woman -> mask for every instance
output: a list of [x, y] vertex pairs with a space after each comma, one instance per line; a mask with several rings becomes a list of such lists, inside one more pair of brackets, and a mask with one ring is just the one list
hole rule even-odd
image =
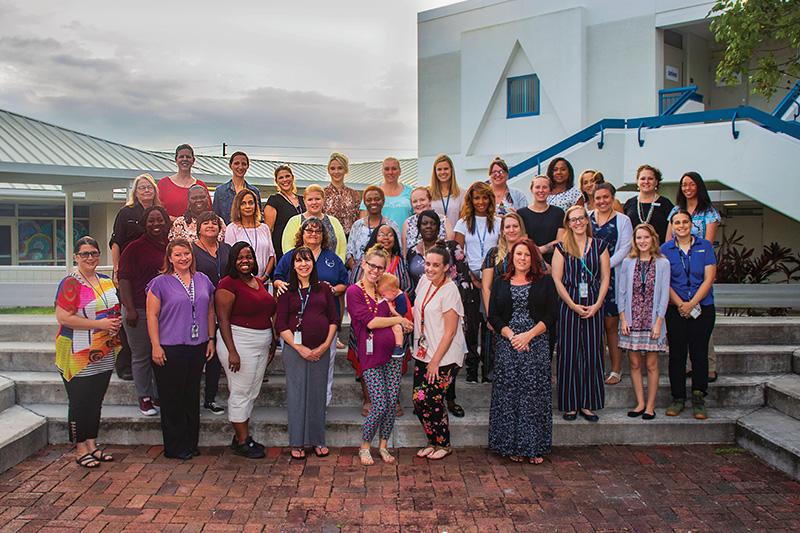
[[[634, 418], [640, 416], [645, 420], [655, 419], [655, 402], [659, 384], [658, 353], [666, 350], [666, 328], [664, 321], [669, 299], [670, 269], [669, 261], [661, 255], [656, 230], [650, 224], [640, 224], [634, 231], [632, 249], [619, 268], [617, 282], [617, 300], [619, 307], [619, 349], [628, 351], [632, 385], [637, 402], [635, 409], [628, 412], [628, 416]], [[644, 352], [648, 387], [647, 401], [645, 401], [641, 369], [642, 363], [642, 352]]]
[[[203, 213], [209, 211], [209, 206], [207, 192], [202, 186], [195, 184], [188, 188], [188, 206], [183, 216], [176, 219], [173, 223], [168, 236], [170, 241], [176, 238], [182, 238], [187, 240], [192, 244], [197, 238], [197, 219]], [[220, 241], [224, 240], [225, 223], [223, 225], [218, 237]]]
[[559, 157], [552, 160], [548, 166], [546, 174], [550, 181], [550, 188], [551, 190], [547, 199], [548, 204], [561, 208], [565, 212], [574, 205], [583, 205], [584, 202], [582, 192], [576, 187], [574, 187], [574, 171], [570, 163], [564, 157]]
[[431, 182], [429, 189], [432, 201], [431, 206], [440, 216], [445, 217], [452, 226], [456, 224], [459, 218], [464, 199], [465, 191], [460, 188], [456, 179], [454, 164], [449, 156], [442, 154], [434, 160]]
[[[595, 209], [594, 194], [595, 186], [602, 183], [605, 183], [603, 174], [592, 169], [587, 169], [579, 177], [579, 187], [583, 196], [584, 201], [583, 206], [590, 212]], [[616, 199], [614, 199], [613, 208], [616, 212], [624, 213], [622, 204]]]
[[98, 242], [89, 236], [78, 239], [74, 246], [77, 269], [60, 283], [55, 302], [55, 311], [60, 327], [56, 342], [56, 362], [68, 396], [68, 422], [70, 442], [75, 442], [78, 455], [77, 464], [86, 468], [97, 468], [101, 462], [113, 461], [113, 457], [97, 448], [96, 440], [99, 429], [102, 403], [114, 366], [114, 357], [120, 345], [117, 335], [121, 327], [121, 316], [115, 288], [111, 279], [96, 273], [100, 252]]
[[[406, 262], [401, 253], [399, 239], [396, 232], [389, 224], [386, 223], [376, 228], [366, 246], [367, 250], [371, 249], [377, 244], [381, 244], [383, 249], [387, 254], [387, 266], [384, 272], [391, 274], [398, 278], [400, 290], [407, 294], [412, 294], [412, 282]], [[348, 358], [357, 374], [361, 375], [363, 370], [359, 365], [360, 359], [357, 354], [357, 340], [351, 327], [351, 334], [349, 340]], [[370, 397], [367, 385], [362, 378], [361, 383], [364, 402], [362, 409], [362, 416], [366, 416], [370, 408]], [[356, 284], [363, 275], [362, 265], [358, 265], [351, 271], [350, 284]], [[404, 354], [410, 350], [412, 340], [410, 335], [406, 335], [403, 344]], [[401, 374], [405, 373], [407, 366], [407, 361], [405, 356], [402, 360]], [[398, 401], [396, 408], [396, 416], [403, 416], [403, 411]]]
[[[417, 225], [418, 217], [421, 212], [431, 209], [431, 205], [432, 197], [428, 188], [422, 187], [415, 187], [411, 193], [411, 201], [414, 212], [403, 224], [401, 237], [402, 247], [402, 251], [404, 255], [419, 242], [419, 237]], [[439, 235], [440, 239], [452, 240], [453, 236], [453, 229], [449, 221], [446, 217], [442, 216], [440, 220]]]
[[305, 445], [313, 446], [315, 456], [324, 457], [330, 454], [325, 441], [326, 392], [330, 363], [331, 346], [335, 349], [335, 339], [340, 320], [336, 305], [337, 301], [329, 284], [318, 279], [317, 270], [318, 261], [311, 248], [297, 247], [289, 254], [291, 265], [288, 287], [278, 298], [278, 312], [276, 318], [276, 329], [284, 340], [282, 355], [286, 374], [289, 436], [292, 459], [305, 459]]
[[248, 242], [255, 251], [258, 270], [255, 275], [259, 278], [262, 283], [266, 283], [275, 263], [275, 252], [272, 235], [268, 226], [261, 223], [261, 214], [257, 204], [257, 196], [248, 188], [237, 193], [234, 199], [231, 212], [232, 223], [226, 227], [225, 242], [232, 245], [240, 241]]
[[179, 217], [183, 215], [187, 208], [188, 189], [193, 185], [198, 184], [206, 190], [208, 205], [211, 205], [211, 199], [206, 184], [190, 175], [195, 159], [193, 148], [187, 144], [183, 144], [176, 147], [175, 158], [178, 169], [177, 174], [161, 179], [158, 183], [158, 195], [162, 204], [169, 214], [171, 223]]
[[315, 217], [321, 221], [326, 230], [330, 249], [343, 261], [345, 261], [346, 239], [342, 225], [336, 218], [323, 213], [323, 208], [325, 197], [325, 192], [321, 186], [313, 184], [305, 188], [303, 195], [306, 211], [289, 219], [284, 229], [282, 240], [282, 250], [287, 252], [295, 247], [298, 231], [302, 222], [310, 217]]
[[716, 273], [716, 261], [712, 244], [708, 240], [692, 235], [693, 217], [689, 212], [680, 209], [671, 216], [670, 225], [676, 236], [661, 247], [662, 254], [669, 260], [671, 269], [670, 286], [670, 304], [666, 312], [667, 338], [669, 345], [669, 376], [673, 401], [665, 414], [676, 417], [684, 408], [686, 400], [686, 381], [685, 366], [688, 353], [692, 363], [692, 395], [694, 418], [707, 419], [707, 413], [704, 400], [708, 383], [708, 346], [715, 323], [715, 311], [713, 295], [713, 285]]
[[238, 242], [231, 249], [225, 276], [219, 283], [215, 297], [217, 318], [219, 322], [219, 336], [222, 340], [217, 349], [220, 362], [225, 370], [229, 386], [228, 417], [234, 429], [234, 437], [231, 445], [236, 455], [253, 459], [265, 457], [264, 446], [255, 441], [249, 433], [249, 421], [255, 401], [259, 393], [268, 361], [268, 353], [273, 338], [272, 319], [276, 311], [276, 302], [254, 275], [258, 270], [256, 255], [252, 246], [245, 242]]
[[[466, 338], [468, 353], [466, 359], [467, 374], [466, 379], [467, 383], [477, 383], [479, 364], [483, 359], [482, 382], [490, 382], [491, 363], [488, 359], [489, 351], [485, 346], [487, 339], [486, 325], [481, 306], [480, 294], [482, 290], [481, 278], [481, 269], [486, 253], [496, 245], [499, 237], [500, 221], [495, 215], [496, 204], [493, 190], [487, 183], [477, 182], [471, 185], [466, 194], [461, 216], [455, 228], [455, 240], [465, 251], [474, 289], [478, 292], [474, 302], [465, 304]], [[479, 341], [481, 347], [479, 356], [478, 349]]]
[[497, 245], [489, 250], [482, 265], [482, 297], [485, 309], [489, 309], [490, 296], [495, 277], [503, 276], [509, 271], [510, 249], [518, 241], [528, 238], [523, 221], [518, 213], [512, 212], [503, 216], [500, 221], [500, 234]]
[[[156, 182], [150, 174], [141, 174], [134, 179], [132, 186], [129, 190], [129, 199], [116, 216], [111, 237], [109, 242], [113, 267], [113, 273], [112, 278], [116, 287], [119, 288], [117, 272], [119, 267], [119, 261], [122, 251], [132, 242], [143, 235], [145, 231], [140, 222], [145, 209], [153, 205], [161, 205], [157, 192]], [[131, 367], [131, 351], [124, 328], [120, 328], [118, 335], [121, 345], [116, 357], [115, 366], [119, 377], [124, 380], [129, 381], [133, 379]], [[118, 295], [118, 300], [122, 298]]]
[[414, 327], [416, 342], [414, 357], [416, 361], [413, 384], [413, 399], [415, 411], [427, 437], [427, 445], [416, 453], [418, 457], [426, 457], [430, 460], [440, 460], [451, 453], [449, 425], [445, 399], [448, 390], [455, 377], [458, 368], [463, 364], [465, 343], [462, 325], [464, 310], [459, 290], [448, 275], [451, 259], [446, 243], [440, 240], [425, 254], [425, 275], [417, 286], [417, 303], [414, 307]]
[[[384, 160], [382, 166], [382, 171], [384, 180], [380, 187], [385, 196], [384, 199], [383, 214], [392, 221], [399, 227], [413, 212], [410, 199], [410, 195], [412, 188], [399, 182], [401, 171], [399, 160], [393, 157], [389, 157]], [[360, 206], [360, 218], [370, 213], [370, 212], [365, 200]], [[396, 232], [400, 233], [399, 228]]]
[[[286, 252], [279, 262], [276, 268], [274, 285], [276, 294], [280, 297], [289, 285], [292, 267], [292, 251], [302, 247], [310, 250], [316, 263], [315, 270], [318, 279], [325, 282], [331, 287], [336, 298], [335, 310], [340, 318], [342, 314], [340, 300], [348, 286], [347, 282], [348, 276], [347, 271], [338, 255], [330, 249], [329, 238], [326, 228], [321, 220], [315, 217], [309, 217], [302, 222], [290, 250]], [[335, 358], [337, 345], [333, 342], [330, 348], [326, 406], [330, 403]]]
[[[206, 211], [199, 215], [196, 221], [197, 229], [196, 240], [192, 244], [196, 265], [196, 270], [205, 274], [216, 288], [227, 269], [228, 259], [231, 247], [226, 242], [220, 242], [222, 221], [214, 212]], [[222, 368], [217, 353], [206, 362], [205, 375], [204, 402], [204, 409], [216, 415], [221, 415], [226, 411], [215, 402]]]
[[593, 236], [605, 242], [610, 255], [610, 264], [611, 272], [608, 291], [606, 295], [603, 308], [604, 312], [604, 324], [608, 349], [613, 369], [604, 384], [612, 385], [619, 383], [621, 376], [621, 363], [622, 353], [618, 346], [619, 314], [616, 299], [615, 278], [618, 270], [631, 248], [632, 229], [630, 220], [626, 215], [619, 213], [612, 208], [615, 198], [615, 188], [609, 183], [600, 183], [594, 187], [594, 196], [596, 209], [590, 213], [590, 218]]
[[349, 171], [349, 160], [345, 155], [335, 152], [330, 155], [327, 169], [332, 183], [324, 189], [324, 195], [323, 211], [337, 218], [341, 224], [346, 238], [350, 234], [352, 226], [359, 218], [359, 206], [361, 202], [361, 193], [345, 185], [344, 181]]
[[381, 301], [377, 293], [376, 282], [385, 271], [389, 260], [388, 254], [382, 245], [378, 244], [367, 250], [362, 260], [362, 278], [347, 289], [346, 300], [351, 319], [351, 327], [357, 343], [358, 362], [362, 373], [362, 382], [366, 383], [372, 404], [362, 430], [362, 441], [359, 451], [361, 465], [373, 465], [374, 461], [371, 455], [371, 443], [376, 433], [380, 434], [379, 452], [384, 462], [391, 463], [395, 460], [386, 447], [393, 428], [397, 398], [401, 376], [401, 361], [391, 356], [395, 343], [392, 327], [399, 323], [407, 334], [413, 331], [413, 324], [404, 317], [393, 316], [387, 302]]
[[668, 225], [668, 217], [674, 206], [668, 198], [660, 196], [657, 191], [662, 179], [662, 173], [658, 168], [645, 164], [637, 168], [636, 181], [639, 192], [636, 196], [627, 200], [623, 208], [624, 213], [630, 218], [632, 225], [649, 224], [653, 226], [658, 236], [660, 243], [666, 242], [666, 237]]
[[425, 259], [428, 250], [432, 248], [440, 238], [441, 223], [443, 219], [437, 212], [430, 209], [422, 211], [416, 215], [416, 234], [418, 238], [417, 244], [408, 248], [406, 255], [406, 262], [411, 279], [412, 288], [415, 290], [420, 280], [425, 274]]
[[[303, 213], [306, 209], [303, 198], [296, 194], [295, 178], [290, 165], [282, 164], [276, 167], [274, 173], [274, 182], [279, 192], [270, 196], [264, 208], [264, 220], [272, 236], [272, 243], [277, 258], [283, 257], [282, 243], [282, 238], [286, 224], [293, 216]], [[270, 267], [267, 272], [271, 271]]]
[[538, 175], [532, 180], [530, 189], [533, 197], [533, 203], [518, 210], [517, 213], [523, 221], [527, 236], [537, 244], [540, 254], [547, 265], [549, 274], [553, 253], [556, 243], [562, 240], [564, 232], [563, 222], [565, 214], [561, 208], [548, 204], [547, 200], [550, 193], [550, 179], [546, 176]]
[[380, 187], [373, 185], [368, 185], [363, 192], [363, 203], [366, 207], [367, 215], [354, 223], [348, 238], [345, 263], [348, 269], [352, 271], [356, 266], [360, 264], [366, 249], [366, 245], [375, 229], [380, 225], [387, 224], [399, 234], [401, 229], [393, 220], [384, 216], [383, 211], [386, 195]]
[[167, 242], [167, 224], [170, 218], [167, 212], [162, 206], [152, 206], [145, 209], [140, 223], [145, 229], [146, 233], [126, 247], [120, 258], [118, 275], [119, 281], [119, 290], [125, 317], [124, 326], [131, 350], [131, 363], [134, 383], [139, 403], [139, 408], [144, 416], [156, 416], [159, 397], [151, 362], [152, 348], [149, 335], [146, 311], [146, 287], [163, 266]]
[[508, 272], [497, 278], [493, 284], [489, 309], [489, 322], [498, 334], [489, 424], [489, 446], [491, 450], [516, 462], [528, 457], [531, 464], [542, 464], [544, 454], [550, 453], [552, 441], [552, 386], [548, 330], [554, 326], [558, 315], [558, 298], [552, 277], [545, 275], [537, 246], [529, 239], [520, 239], [511, 247]]
[[214, 194], [212, 211], [218, 215], [226, 225], [231, 224], [231, 210], [234, 198], [237, 193], [245, 188], [254, 192], [257, 198], [257, 204], [260, 208], [261, 202], [260, 191], [254, 186], [248, 183], [244, 178], [250, 164], [247, 154], [238, 150], [229, 158], [229, 167], [232, 172], [232, 179], [216, 188]]
[[596, 421], [600, 418], [592, 411], [603, 408], [604, 402], [604, 356], [602, 318], [602, 306], [608, 289], [610, 276], [610, 262], [606, 242], [593, 238], [588, 214], [583, 206], [573, 206], [567, 211], [564, 222], [565, 230], [563, 242], [557, 244], [553, 257], [552, 274], [555, 285], [561, 300], [559, 309], [558, 330], [559, 361], [557, 373], [559, 410], [565, 411], [563, 418], [568, 421], [576, 419], [578, 411], [588, 421]]
[[184, 239], [174, 239], [167, 247], [161, 275], [154, 278], [147, 286], [147, 322], [152, 350], [153, 369], [160, 394], [161, 408], [161, 422], [165, 457], [186, 460], [201, 454], [197, 449], [199, 437], [199, 409], [200, 379], [204, 363], [214, 355], [215, 339], [212, 335], [216, 324], [214, 304], [214, 287], [205, 275], [195, 271], [195, 262], [190, 243]]
[[509, 212], [514, 212], [519, 209], [526, 206], [528, 202], [524, 192], [515, 188], [510, 188], [507, 186], [508, 176], [508, 167], [504, 160], [496, 157], [489, 167], [490, 184], [495, 196], [496, 202], [496, 211], [497, 216], [502, 216]]

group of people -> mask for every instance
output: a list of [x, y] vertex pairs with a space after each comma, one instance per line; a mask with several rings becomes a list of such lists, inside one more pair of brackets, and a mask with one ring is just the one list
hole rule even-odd
[[[627, 351], [637, 404], [627, 415], [652, 420], [658, 383], [657, 355], [669, 346], [669, 370], [673, 401], [665, 414], [677, 416], [686, 404], [686, 358], [690, 356], [694, 417], [707, 418], [703, 397], [716, 372], [708, 352], [714, 323], [713, 289], [716, 263], [712, 244], [719, 219], [700, 175], [690, 171], [681, 178], [676, 205], [658, 194], [661, 171], [646, 164], [637, 170], [638, 195], [621, 205], [600, 172], [586, 170], [575, 187], [572, 165], [558, 157], [531, 184], [532, 203], [521, 190], [508, 187], [508, 165], [499, 157], [490, 164], [488, 181], [460, 188], [451, 158], [442, 154], [434, 161], [430, 186], [413, 188], [400, 183], [400, 161], [390, 157], [383, 162], [383, 183], [358, 192], [345, 185], [349, 160], [334, 152], [328, 162], [329, 186], [310, 185], [299, 196], [291, 166], [279, 165], [274, 172], [277, 189], [262, 210], [259, 190], [244, 180], [250, 159], [241, 151], [230, 156], [231, 180], [215, 189], [213, 202], [205, 184], [191, 175], [195, 154], [188, 144], [176, 148], [177, 173], [157, 182], [147, 173], [135, 178], [128, 201], [118, 214], [110, 242], [114, 272], [111, 280], [97, 273], [100, 245], [89, 236], [75, 243], [76, 270], [59, 285], [55, 311], [61, 327], [56, 343], [56, 361], [69, 396], [70, 438], [77, 443], [78, 464], [91, 469], [114, 458], [96, 448], [102, 399], [115, 366], [120, 377], [133, 379], [142, 415], [161, 415], [165, 456], [186, 460], [198, 455], [201, 379], [205, 368], [203, 408], [216, 415], [226, 411], [215, 402], [222, 371], [228, 382], [227, 414], [233, 430], [231, 449], [247, 458], [265, 457], [264, 446], [254, 439], [248, 424], [268, 366], [279, 342], [286, 378], [290, 454], [302, 461], [310, 447], [317, 456], [326, 456], [325, 428], [342, 314], [349, 311], [351, 326], [347, 352], [363, 388], [361, 464], [373, 465], [372, 443], [378, 434], [380, 460], [393, 463], [388, 444], [396, 416], [402, 415], [397, 393], [408, 363], [413, 362], [413, 405], [428, 442], [416, 455], [438, 461], [451, 453], [448, 413], [461, 418], [465, 411], [456, 401], [456, 375], [466, 365], [466, 383], [492, 383], [489, 448], [514, 460], [540, 464], [552, 443], [552, 387], [556, 384], [563, 419], [596, 421], [604, 403], [604, 387], [620, 382], [622, 351]], [[612, 367], [607, 377], [603, 363], [607, 345]], [[646, 367], [648, 394], [644, 395], [642, 359]]]

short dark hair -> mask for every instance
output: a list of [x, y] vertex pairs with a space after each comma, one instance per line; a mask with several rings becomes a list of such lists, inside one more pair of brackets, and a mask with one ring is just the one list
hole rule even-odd
[[421, 229], [421, 222], [423, 217], [430, 218], [434, 220], [438, 228], [441, 226], [441, 220], [438, 214], [433, 209], [425, 210], [418, 214], [417, 218], [417, 222], [416, 224], [418, 231]]
[[215, 222], [221, 232], [221, 221], [218, 215], [212, 211], [205, 211], [198, 216], [196, 221], [196, 225], [197, 235], [199, 236], [201, 226], [204, 222], [211, 221]]
[[183, 143], [185, 144], [181, 144], [176, 148], [175, 153], [175, 159], [177, 160], [178, 155], [179, 151], [184, 150], [182, 149], [187, 149], [191, 151], [193, 157], [195, 156], [194, 151], [190, 144]]
[[164, 217], [165, 223], [169, 224], [171, 219], [167, 211], [163, 206], [158, 206], [154, 205], [145, 209], [141, 218], [139, 222], [142, 228], [146, 228], [146, 223], [149, 216], [151, 212], [155, 211], [159, 211]]
[[316, 225], [322, 230], [322, 236], [321, 249], [326, 250], [330, 248], [330, 240], [327, 229], [321, 219], [312, 216], [307, 218], [301, 222], [295, 237], [295, 248], [303, 247], [304, 243], [303, 236], [306, 227]]
[[77, 253], [81, 246], [86, 245], [93, 246], [96, 250], [101, 251], [98, 242], [92, 237], [87, 235], [78, 239], [75, 243], [73, 249], [74, 253]]

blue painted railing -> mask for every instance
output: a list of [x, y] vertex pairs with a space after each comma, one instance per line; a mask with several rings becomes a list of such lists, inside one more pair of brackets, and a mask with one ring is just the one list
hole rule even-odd
[[[794, 104], [798, 103], [798, 97], [800, 97], [800, 82], [798, 82], [789, 92], [773, 111], [772, 116], [781, 119], [784, 115], [791, 107]], [[794, 118], [797, 119], [797, 113]]]
[[588, 127], [510, 168], [509, 179], [517, 176], [537, 166], [541, 175], [541, 165], [552, 158], [577, 145], [589, 141], [599, 133], [602, 137], [598, 143], [599, 150], [603, 148], [605, 130], [614, 129], [638, 129], [639, 146], [644, 146], [646, 139], [646, 130], [665, 126], [730, 121], [734, 140], [739, 137], [739, 132], [735, 127], [736, 120], [748, 119], [773, 132], [786, 134], [800, 141], [800, 124], [783, 120], [753, 107], [741, 107], [728, 109], [628, 119], [604, 119]]
[[689, 86], [672, 89], [659, 90], [659, 115], [672, 115], [681, 107], [690, 100], [699, 102], [703, 102], [703, 96], [697, 93], [698, 86]]

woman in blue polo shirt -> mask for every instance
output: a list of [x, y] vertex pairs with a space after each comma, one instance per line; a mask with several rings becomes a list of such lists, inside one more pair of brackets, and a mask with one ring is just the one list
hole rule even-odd
[[684, 408], [686, 400], [686, 384], [685, 365], [688, 352], [694, 370], [692, 374], [692, 397], [694, 417], [698, 419], [707, 419], [707, 414], [704, 401], [708, 385], [708, 343], [715, 324], [715, 309], [712, 288], [716, 273], [716, 260], [711, 242], [692, 235], [692, 215], [682, 209], [672, 214], [670, 221], [674, 237], [661, 247], [662, 254], [669, 260], [671, 273], [670, 286], [670, 304], [666, 312], [667, 336], [669, 347], [669, 374], [673, 402], [666, 412], [667, 416], [677, 416]]

